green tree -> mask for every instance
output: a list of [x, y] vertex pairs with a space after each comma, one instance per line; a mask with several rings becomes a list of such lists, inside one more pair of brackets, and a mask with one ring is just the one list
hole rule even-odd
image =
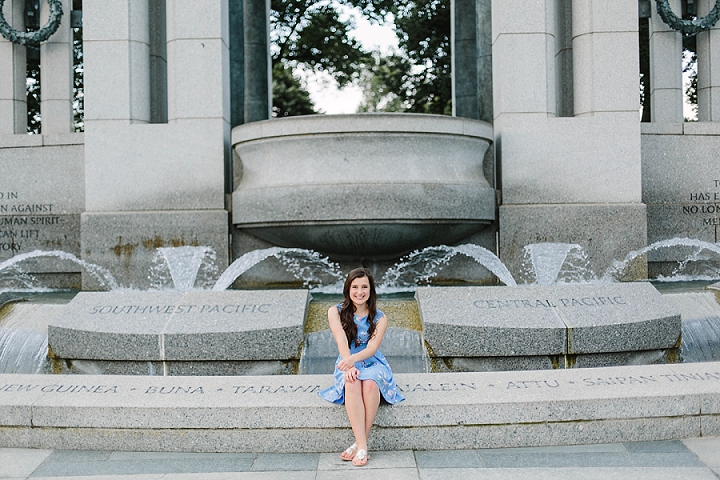
[[406, 111], [420, 113], [451, 114], [452, 106], [451, 81], [450, 0], [428, 0], [417, 2], [403, 0], [396, 3], [393, 13], [395, 18], [395, 30], [398, 35], [400, 48], [411, 66], [407, 73], [400, 93], [408, 107]]
[[[450, 0], [425, 0], [421, 2], [378, 0], [336, 0], [331, 2], [312, 0], [272, 0], [271, 8], [273, 72], [281, 73], [285, 69], [275, 70], [275, 64], [282, 63], [288, 68], [295, 69], [301, 67], [317, 72], [326, 72], [332, 76], [341, 88], [356, 80], [365, 93], [365, 99], [360, 107], [360, 111], [399, 111], [451, 114]], [[365, 52], [350, 33], [354, 27], [351, 19], [341, 20], [339, 6], [359, 8], [366, 17], [376, 22], [392, 21], [399, 40], [399, 51], [382, 57], [379, 53]], [[274, 103], [287, 103], [278, 96], [284, 91], [276, 91]], [[288, 110], [287, 115], [303, 114]]]
[[[346, 2], [332, 2], [312, 0], [271, 0], [271, 46], [274, 80], [273, 109], [283, 116], [307, 114], [309, 94], [299, 78], [290, 72], [301, 67], [311, 71], [328, 73], [342, 87], [358, 78], [369, 55], [363, 50], [359, 42], [349, 35], [354, 26], [351, 20], [340, 20], [339, 6]], [[299, 102], [298, 94], [308, 100]], [[285, 98], [289, 94], [295, 98]], [[302, 105], [300, 109], [293, 108]]]
[[406, 57], [395, 53], [384, 56], [379, 52], [372, 52], [372, 62], [366, 70], [361, 73], [358, 83], [363, 91], [363, 98], [357, 112], [401, 112], [407, 110], [408, 106], [405, 102], [405, 96], [401, 94], [404, 88], [404, 83], [410, 70], [410, 65]]
[[314, 106], [309, 94], [298, 77], [294, 75], [292, 69], [283, 62], [276, 62], [273, 66], [273, 106], [272, 108], [274, 117], [283, 117], [295, 115], [307, 115], [316, 113]]

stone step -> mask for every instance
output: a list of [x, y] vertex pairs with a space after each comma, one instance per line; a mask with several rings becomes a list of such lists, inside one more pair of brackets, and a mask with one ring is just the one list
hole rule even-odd
[[[331, 375], [240, 377], [150, 377], [128, 376], [0, 375], [0, 447], [175, 451], [336, 452], [353, 442], [344, 407], [326, 402], [316, 393], [332, 383]], [[395, 377], [407, 400], [394, 406], [381, 405], [371, 439], [371, 450], [408, 449], [458, 449], [644, 441], [720, 435], [720, 363], [708, 363], [539, 371], [424, 374], [399, 374]]]

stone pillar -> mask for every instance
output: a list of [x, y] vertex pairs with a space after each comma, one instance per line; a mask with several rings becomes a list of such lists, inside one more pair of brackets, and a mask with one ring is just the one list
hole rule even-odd
[[167, 27], [166, 0], [149, 0], [150, 66], [150, 123], [167, 123], [168, 119], [167, 63]]
[[215, 119], [222, 122], [229, 121], [229, 61], [228, 38], [228, 0], [208, 0], [195, 2], [187, 0], [167, 0], [168, 24], [167, 52], [168, 56], [168, 74], [169, 122], [194, 119]]
[[[229, 0], [229, 28], [230, 72], [231, 114], [231, 128], [240, 125], [244, 122], [245, 80], [244, 51], [243, 4], [243, 0]], [[231, 175], [227, 178], [232, 178]]]
[[487, 122], [492, 123], [493, 119], [493, 89], [492, 66], [492, 0], [477, 0], [476, 4], [477, 24], [477, 55], [478, 103], [478, 119]]
[[[683, 123], [683, 117], [682, 35], [668, 26], [658, 15], [656, 6], [652, 5], [652, 13], [649, 25], [649, 44], [650, 66], [649, 92], [645, 92], [649, 97], [652, 122], [671, 123]], [[681, 10], [681, 0], [670, 0], [669, 4], [678, 15]]]
[[[529, 2], [494, 0], [493, 5], [493, 80], [495, 96], [495, 144], [502, 201], [499, 210], [499, 255], [513, 274], [520, 274], [523, 249], [528, 244], [547, 242], [578, 244], [582, 246], [596, 275], [601, 277], [613, 261], [646, 244], [646, 210], [641, 201], [640, 125], [638, 115], [638, 20], [636, 0], [574, 0], [572, 4], [574, 117], [556, 117], [557, 67], [557, 4], [555, 0]], [[641, 259], [629, 278], [642, 278], [647, 272]]]
[[452, 35], [452, 86], [453, 94], [452, 105], [453, 115], [465, 118], [477, 119], [479, 114], [478, 107], [478, 72], [476, 64], [477, 52], [476, 0], [451, 0], [453, 22]]
[[118, 122], [124, 124], [149, 122], [150, 116], [150, 73], [148, 6], [148, 0], [122, 0], [110, 3], [98, 0], [84, 0], [83, 5], [84, 28], [83, 29], [85, 99], [85, 122], [99, 121]]
[[556, 0], [556, 20], [557, 24], [556, 43], [557, 99], [558, 103], [557, 108], [557, 116], [564, 117], [570, 117], [574, 115], [573, 55], [572, 40], [572, 0]]
[[[698, 121], [720, 121], [720, 21], [711, 30], [697, 34], [698, 80]], [[704, 0], [699, 0], [698, 17], [706, 16], [714, 5], [716, 1]]]
[[269, 50], [269, 18], [270, 0], [244, 0], [243, 9], [244, 60], [245, 80], [244, 117], [245, 123], [269, 119], [271, 115], [272, 103], [272, 81], [271, 64]]
[[572, 8], [573, 22], [573, 70], [575, 115], [597, 114], [603, 112], [638, 112], [639, 104], [638, 82], [637, 73], [632, 77], [630, 65], [638, 71], [639, 52], [638, 47], [638, 10], [637, 1], [629, 0], [573, 0]]
[[[72, 0], [62, 0], [63, 15], [61, 23], [57, 31], [47, 41], [42, 43], [40, 47], [41, 63], [41, 100], [42, 134], [69, 133], [73, 131], [73, 53], [72, 49], [73, 39], [72, 29], [70, 25], [70, 12], [72, 8]], [[49, 15], [49, 7], [47, 2], [41, 2], [41, 26], [47, 22]]]
[[[555, 114], [555, 70], [554, 66], [555, 40], [553, 31], [555, 10], [553, 0], [544, 0], [532, 2], [499, 0], [492, 0], [493, 68], [494, 109], [495, 119], [504, 114], [517, 113], [542, 115]], [[522, 22], [518, 18], [518, 13], [522, 13]]]
[[[230, 145], [228, 21], [228, 0], [166, 0], [168, 123], [150, 123], [150, 86], [149, 9], [147, 0], [108, 4], [103, 0], [84, 0], [86, 35], [86, 130], [85, 134], [86, 210], [81, 219], [83, 259], [107, 267], [123, 286], [148, 288], [148, 273], [158, 248], [193, 245], [213, 247], [217, 255], [217, 267], [222, 270], [228, 263], [228, 216], [225, 207], [225, 171]], [[94, 288], [93, 278], [83, 275], [83, 288]]]
[[[26, 71], [26, 48], [9, 41], [0, 36], [0, 135], [19, 134], [25, 134], [27, 130]], [[8, 23], [16, 30], [24, 31], [24, 1], [8, 1], [3, 6], [3, 12]]]

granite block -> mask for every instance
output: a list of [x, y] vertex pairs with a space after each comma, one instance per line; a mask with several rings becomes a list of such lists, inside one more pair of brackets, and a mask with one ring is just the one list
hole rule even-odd
[[[522, 251], [526, 245], [545, 242], [577, 244], [582, 247], [587, 257], [587, 269], [591, 277], [585, 280], [602, 277], [613, 269], [615, 260], [624, 259], [628, 252], [638, 250], [647, 246], [647, 212], [644, 204], [601, 204], [557, 204], [567, 201], [556, 199], [553, 204], [541, 205], [511, 205], [505, 204], [499, 207], [499, 245], [500, 257], [512, 274], [517, 278], [522, 271]], [[647, 274], [644, 257], [640, 257], [625, 269], [623, 280], [638, 280], [647, 278]], [[553, 192], [564, 187], [557, 186], [547, 189]]]
[[709, 415], [701, 417], [701, 432], [702, 436], [712, 437], [716, 437], [720, 436], [720, 415]]
[[[227, 211], [219, 209], [208, 209], [192, 211], [169, 210], [164, 211], [108, 212], [86, 212], [81, 215], [81, 247], [85, 261], [99, 265], [107, 269], [120, 285], [127, 288], [146, 289], [152, 287], [149, 272], [159, 248], [187, 246], [202, 246], [211, 248], [217, 254], [210, 261], [216, 268], [222, 271], [227, 267], [228, 247]], [[100, 290], [108, 288], [83, 271], [83, 288], [87, 290]]]
[[9, 426], [28, 426], [32, 425], [32, 405], [45, 394], [33, 380], [32, 376], [17, 374], [4, 374], [0, 376], [0, 425]]
[[304, 318], [309, 298], [307, 290], [276, 290], [272, 291], [174, 292], [84, 292], [77, 295], [65, 308], [62, 313], [48, 328], [48, 341], [54, 357], [66, 359], [82, 359], [140, 361], [198, 361], [285, 360], [297, 358], [303, 335]]
[[56, 358], [79, 359], [149, 361], [163, 359], [161, 337], [172, 315], [174, 307], [182, 298], [181, 292], [80, 292], [64, 309], [48, 327], [48, 344]]
[[187, 310], [187, 314], [177, 314], [173, 316], [164, 333], [165, 359], [170, 360], [274, 360], [297, 358], [302, 341], [304, 320], [309, 298], [308, 290], [263, 290], [258, 291], [192, 292], [184, 295], [178, 309]]
[[446, 371], [457, 372], [476, 372], [499, 371], [524, 370], [546, 370], [556, 368], [563, 368], [562, 356], [513, 356], [511, 357], [439, 357], [431, 359], [433, 367], [433, 372], [442, 372]]
[[562, 286], [558, 292], [559, 298], [558, 308], [568, 327], [568, 353], [588, 353], [648, 350], [673, 347], [680, 337], [681, 321], [679, 312], [650, 284], [645, 282], [632, 283], [589, 285], [572, 285]]
[[623, 283], [619, 284], [583, 284], [540, 286], [496, 287], [419, 287], [416, 294], [423, 324], [425, 338], [436, 357], [473, 356], [478, 357], [501, 356], [518, 356], [603, 353], [671, 348], [676, 345], [680, 334], [680, 315], [649, 283]]
[[[716, 414], [705, 415], [701, 410], [702, 396], [720, 396], [720, 375], [706, 375], [720, 369], [720, 363], [709, 363], [540, 371], [434, 374], [398, 374], [395, 379], [407, 400], [394, 406], [382, 405], [377, 415], [372, 450], [424, 450], [485, 448], [668, 440], [701, 436], [701, 426], [713, 432]], [[37, 375], [3, 376], [4, 383], [29, 385], [20, 392], [16, 387], [0, 393], [6, 404], [21, 404], [27, 399], [26, 417], [17, 419], [17, 424], [0, 426], [0, 446], [25, 446], [45, 448], [154, 451], [336, 452], [338, 445], [351, 444], [345, 409], [321, 399], [317, 392], [332, 383], [330, 374], [321, 376], [207, 377], [150, 377]], [[30, 392], [39, 397], [22, 397]]]
[[473, 356], [477, 357], [496, 356], [521, 356], [562, 354], [565, 350], [565, 325], [553, 307], [545, 303], [546, 299], [535, 298], [535, 291], [528, 287], [419, 287], [416, 293], [425, 339], [435, 356]]

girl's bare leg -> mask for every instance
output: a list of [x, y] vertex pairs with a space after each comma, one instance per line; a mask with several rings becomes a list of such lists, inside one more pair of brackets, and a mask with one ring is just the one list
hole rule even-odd
[[369, 436], [371, 428], [378, 410], [380, 401], [380, 394], [378, 384], [373, 380], [366, 380], [362, 381], [362, 392], [365, 415], [364, 421], [365, 425], [366, 441]]
[[353, 382], [346, 382], [345, 387], [345, 406], [358, 449], [367, 450], [367, 435], [365, 421], [366, 417], [365, 406], [363, 399], [363, 392], [362, 381], [357, 380]]

